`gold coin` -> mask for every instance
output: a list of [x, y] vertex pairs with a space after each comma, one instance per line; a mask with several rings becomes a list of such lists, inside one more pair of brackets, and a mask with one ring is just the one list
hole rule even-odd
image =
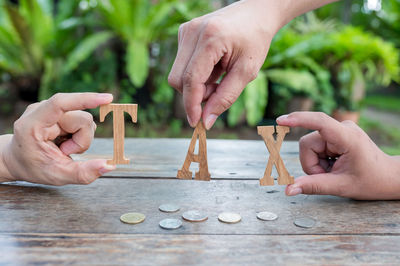
[[145, 215], [141, 213], [131, 212], [133, 213], [126, 213], [122, 215], [121, 214], [120, 220], [125, 223], [132, 224], [137, 224], [143, 222], [145, 219]]
[[225, 212], [218, 215], [218, 220], [225, 223], [231, 223], [229, 224], [237, 223], [241, 221], [241, 217], [240, 214], [227, 212]]

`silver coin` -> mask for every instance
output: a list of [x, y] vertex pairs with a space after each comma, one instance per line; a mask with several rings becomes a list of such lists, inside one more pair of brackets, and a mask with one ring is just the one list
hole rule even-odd
[[295, 225], [302, 228], [312, 228], [315, 224], [316, 222], [317, 221], [312, 218], [308, 217], [299, 217], [301, 218], [296, 218], [294, 222]]
[[164, 229], [171, 230], [177, 229], [181, 227], [182, 226], [182, 222], [180, 220], [176, 219], [166, 218], [168, 219], [163, 219], [163, 220], [159, 222], [159, 226]]
[[174, 204], [163, 204], [159, 206], [159, 210], [163, 212], [170, 213], [176, 212], [180, 210], [180, 207], [178, 205]]
[[208, 219], [208, 216], [201, 212], [196, 210], [191, 210], [186, 212], [185, 211], [182, 216], [184, 220], [192, 222], [200, 222], [204, 221]]
[[272, 221], [277, 219], [278, 217], [278, 215], [274, 213], [266, 211], [261, 212], [257, 213], [257, 218], [264, 221]]
[[241, 217], [240, 214], [228, 212], [225, 212], [218, 215], [218, 220], [225, 223], [237, 223], [241, 221]]

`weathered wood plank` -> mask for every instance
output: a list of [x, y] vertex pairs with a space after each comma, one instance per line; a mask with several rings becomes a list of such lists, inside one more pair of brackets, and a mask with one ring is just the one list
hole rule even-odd
[[[37, 185], [22, 186], [0, 185], [0, 233], [114, 233], [151, 234], [254, 234], [262, 235], [279, 234], [400, 234], [400, 201], [379, 201], [363, 202], [328, 196], [307, 196], [285, 197], [282, 186], [260, 187], [258, 181], [218, 180], [212, 182], [159, 179], [100, 179], [89, 186], [76, 186], [53, 187]], [[207, 213], [209, 218], [206, 222], [200, 223], [183, 222], [183, 226], [179, 230], [167, 231], [158, 226], [159, 221], [168, 217], [180, 217], [184, 210], [198, 209]], [[120, 215], [132, 211], [143, 212], [147, 217], [143, 223], [134, 226], [121, 223], [119, 219]], [[217, 215], [223, 211], [234, 211], [242, 214], [242, 222], [235, 224], [222, 224], [217, 219]], [[294, 218], [308, 216], [316, 219], [316, 226], [310, 229], [299, 228], [293, 225]], [[272, 222], [264, 222], [256, 219], [256, 211], [273, 211], [279, 215], [279, 219]], [[169, 202], [178, 203], [181, 207], [181, 212], [169, 214], [158, 211], [158, 205]], [[278, 190], [278, 193], [266, 193], [273, 189]]]
[[24, 265], [31, 264], [39, 265], [46, 264], [56, 265], [73, 264], [86, 265], [90, 264], [103, 265], [243, 265], [342, 265], [365, 265], [369, 264], [386, 265], [395, 265], [400, 263], [400, 242], [398, 236], [338, 236], [332, 235], [320, 236], [310, 235], [280, 236], [264, 236], [244, 235], [238, 236], [218, 235], [89, 235], [62, 234], [58, 235], [0, 235], [0, 264]]
[[[130, 165], [119, 165], [116, 171], [106, 174], [107, 177], [151, 177], [172, 178], [176, 177], [178, 169], [182, 167], [190, 143], [190, 139], [130, 139], [125, 139], [125, 156], [131, 160]], [[212, 179], [259, 179], [263, 177], [269, 154], [267, 149], [263, 141], [235, 140], [219, 140], [207, 139], [208, 162], [208, 166]], [[298, 142], [288, 141], [283, 143], [280, 153], [290, 174], [296, 177], [304, 174], [302, 170], [298, 157]], [[91, 147], [85, 154], [72, 156], [77, 160], [84, 160], [96, 158], [112, 158], [113, 148], [113, 143], [112, 139], [95, 139]], [[276, 169], [274, 167], [272, 176], [277, 177]], [[190, 169], [194, 172], [197, 171], [196, 164], [192, 164], [196, 167]]]

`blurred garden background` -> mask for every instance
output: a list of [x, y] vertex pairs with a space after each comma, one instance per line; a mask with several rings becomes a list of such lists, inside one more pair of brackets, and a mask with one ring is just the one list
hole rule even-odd
[[[0, 133], [11, 133], [13, 123], [30, 103], [45, 99], [58, 92], [111, 92], [114, 96], [114, 102], [125, 103], [138, 103], [138, 124], [126, 127], [128, 137], [190, 137], [193, 131], [188, 126], [180, 95], [167, 84], [167, 77], [177, 51], [177, 33], [179, 24], [234, 2], [225, 0], [9, 0], [0, 0]], [[353, 119], [389, 154], [400, 154], [400, 74], [399, 70], [400, 26], [400, 0], [343, 0], [299, 17], [283, 28], [274, 38], [267, 58], [256, 80], [249, 84], [236, 103], [218, 119], [217, 123], [208, 133], [208, 138], [229, 138], [258, 139], [255, 126], [271, 124], [277, 116], [296, 110], [322, 111], [339, 119]], [[108, 117], [106, 122], [98, 125], [96, 137], [112, 137], [112, 121]], [[306, 132], [295, 130], [291, 138], [297, 138]], [[97, 118], [98, 110], [90, 110]]]

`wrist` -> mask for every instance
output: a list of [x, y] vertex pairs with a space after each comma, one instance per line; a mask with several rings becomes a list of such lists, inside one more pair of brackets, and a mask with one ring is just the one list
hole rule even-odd
[[5, 157], [8, 149], [10, 149], [10, 144], [12, 140], [13, 135], [11, 134], [7, 134], [9, 135], [1, 135], [0, 138], [0, 183], [3, 182], [7, 182], [14, 181], [14, 180], [10, 172], [6, 163]]
[[241, 2], [248, 2], [253, 4], [257, 11], [262, 13], [261, 17], [263, 18], [263, 25], [274, 35], [284, 26], [296, 17], [330, 3], [338, 1], [339, 0], [301, 0], [303, 1], [295, 0], [244, 0]]

